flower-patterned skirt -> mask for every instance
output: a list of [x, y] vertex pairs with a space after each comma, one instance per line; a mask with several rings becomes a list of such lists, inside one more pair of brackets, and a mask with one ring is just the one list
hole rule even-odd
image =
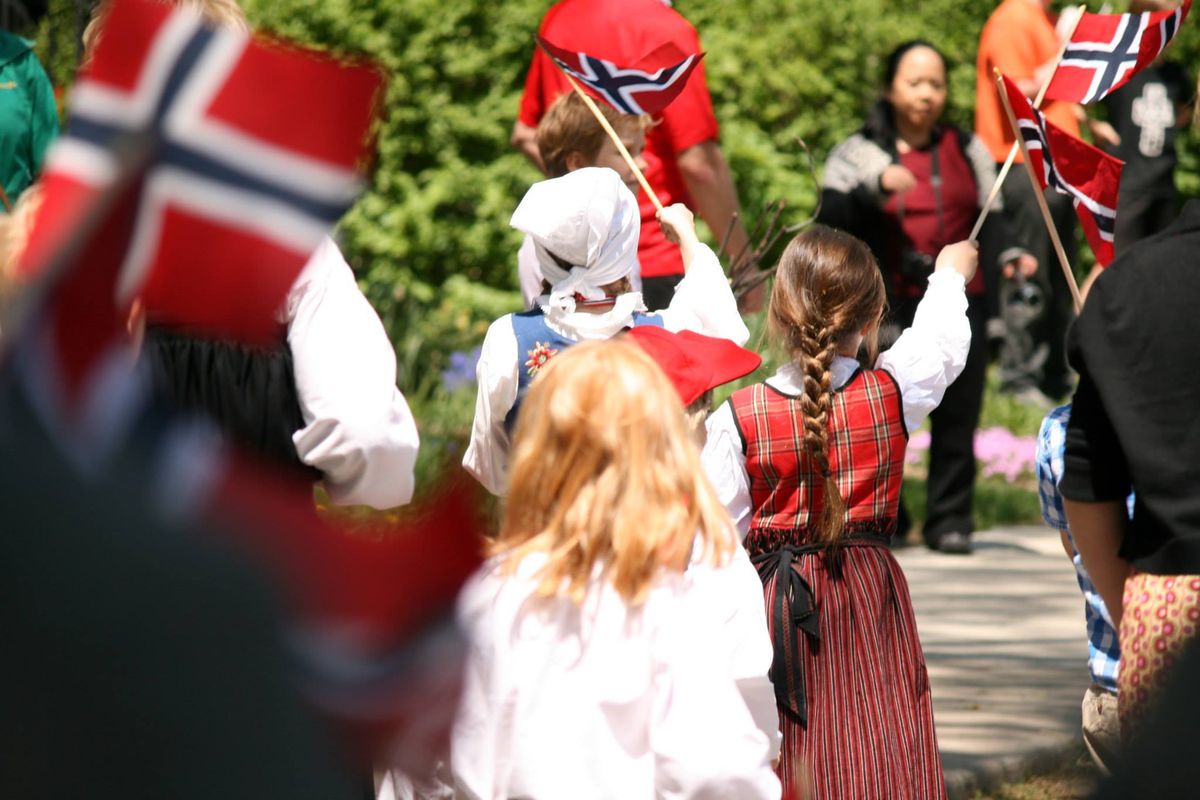
[[1180, 657], [1186, 645], [1200, 630], [1200, 575], [1158, 575], [1134, 572], [1125, 582], [1123, 599], [1124, 611], [1120, 627], [1121, 664], [1118, 680], [1119, 717], [1122, 736], [1125, 740], [1136, 733], [1149, 707], [1161, 692], [1175, 663]]

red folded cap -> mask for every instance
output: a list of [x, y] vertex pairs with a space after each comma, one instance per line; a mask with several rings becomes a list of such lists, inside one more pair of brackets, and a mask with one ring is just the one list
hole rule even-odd
[[761, 365], [763, 359], [759, 355], [728, 340], [704, 335], [685, 330], [674, 334], [662, 328], [647, 325], [633, 328], [628, 333], [662, 368], [675, 387], [685, 406], [695, 402], [707, 391], [751, 373]]

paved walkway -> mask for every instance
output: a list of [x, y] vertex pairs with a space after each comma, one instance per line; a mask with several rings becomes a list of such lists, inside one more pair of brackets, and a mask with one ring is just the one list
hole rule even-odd
[[1057, 534], [1045, 527], [1014, 527], [975, 534], [976, 552], [967, 557], [938, 554], [917, 546], [896, 552], [909, 581], [932, 685], [936, 723], [951, 800], [970, 797], [976, 791], [1021, 778], [1027, 771], [1057, 762], [1067, 750], [1079, 746], [1081, 700], [1088, 683], [1082, 597]]

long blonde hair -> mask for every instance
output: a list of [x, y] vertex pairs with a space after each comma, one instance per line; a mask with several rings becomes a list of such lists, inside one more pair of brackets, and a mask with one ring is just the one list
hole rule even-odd
[[878, 322], [886, 300], [885, 287], [877, 262], [865, 244], [851, 235], [816, 224], [796, 236], [785, 249], [779, 262], [768, 313], [769, 327], [803, 372], [803, 391], [800, 398], [804, 427], [803, 445], [823, 479], [823, 507], [812, 534], [815, 541], [828, 546], [837, 542], [844, 530], [845, 504], [829, 465], [829, 411], [832, 397], [831, 376], [833, 361], [841, 346], [872, 324], [865, 341], [868, 360], [874, 361]]
[[544, 553], [548, 559], [539, 576], [539, 596], [567, 595], [580, 603], [596, 571], [628, 602], [638, 605], [662, 570], [680, 573], [686, 568], [695, 541], [710, 562], [723, 562], [732, 550], [731, 524], [700, 466], [698, 453], [687, 432], [680, 397], [655, 362], [634, 343], [609, 341], [578, 344], [549, 361], [525, 397], [516, 429], [509, 491], [502, 529], [491, 550], [511, 572], [526, 555]]

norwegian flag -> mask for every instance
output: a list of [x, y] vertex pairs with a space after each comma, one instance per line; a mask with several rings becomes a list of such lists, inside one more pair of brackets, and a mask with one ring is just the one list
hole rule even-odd
[[68, 396], [77, 393], [90, 366], [122, 335], [130, 306], [139, 297], [148, 314], [187, 327], [247, 341], [265, 340], [276, 329], [275, 314], [293, 280], [323, 236], [348, 208], [363, 184], [359, 171], [369, 151], [367, 137], [380, 84], [379, 73], [364, 65], [350, 65], [279, 43], [255, 41], [239, 30], [209, 28], [195, 12], [145, 0], [115, 0], [93, 57], [72, 92], [68, 128], [48, 154], [42, 201], [18, 273], [31, 278], [52, 265], [61, 274], [43, 276], [54, 285], [46, 302], [61, 387]]
[[1048, 185], [1060, 193], [1071, 197], [1085, 234], [1098, 262], [1105, 267], [1114, 257], [1113, 238], [1120, 179], [1123, 162], [1057, 128], [1032, 107], [1025, 95], [1005, 76], [1004, 86], [1029, 158], [1044, 190]]
[[594, 57], [582, 52], [572, 52], [552, 44], [540, 36], [536, 40], [558, 67], [579, 81], [616, 109], [626, 114], [658, 116], [684, 88], [689, 77], [704, 54], [686, 54], [672, 43], [666, 43], [637, 61], [630, 67], [620, 67], [611, 61]]
[[1046, 99], [1088, 104], [1097, 102], [1125, 83], [1139, 70], [1150, 64], [1159, 56], [1176, 34], [1190, 10], [1191, 0], [1184, 0], [1182, 6], [1176, 10], [1113, 15], [1084, 13], [1069, 42], [1045, 95]]

